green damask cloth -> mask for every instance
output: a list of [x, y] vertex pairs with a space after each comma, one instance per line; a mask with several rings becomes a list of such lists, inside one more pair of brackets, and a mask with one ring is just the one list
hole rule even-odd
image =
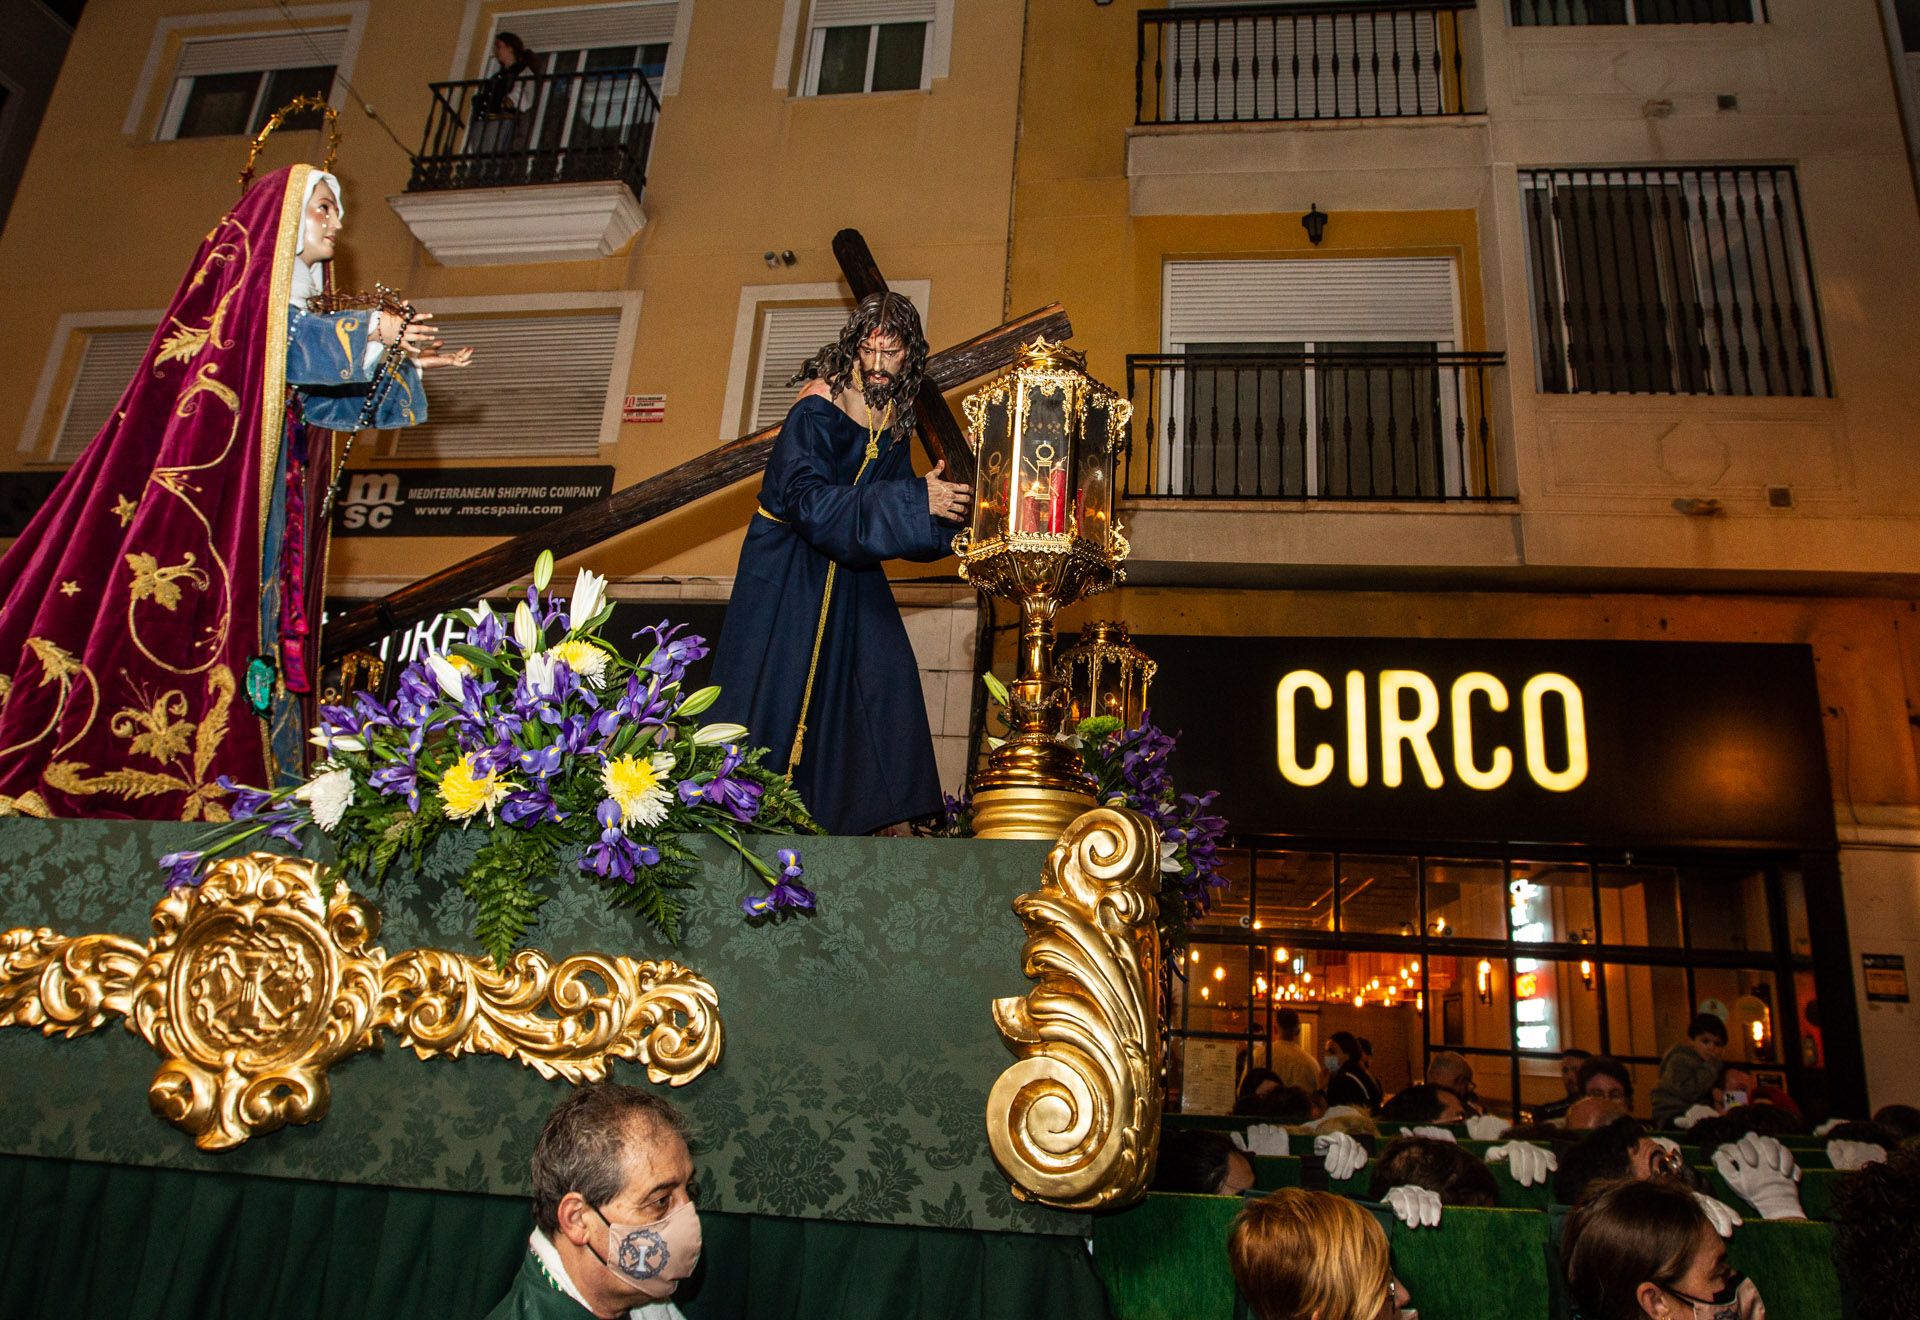
[[[525, 1199], [0, 1155], [0, 1315], [10, 1320], [223, 1320], [482, 1320], [508, 1293], [527, 1254], [530, 1215]], [[780, 1219], [703, 1212], [704, 1263], [674, 1299], [689, 1320], [1105, 1320], [1108, 1309], [1083, 1243], [1073, 1238]]]
[[[691, 840], [705, 863], [676, 952], [581, 877], [568, 876], [542, 911], [536, 941], [556, 956], [585, 950], [682, 960], [716, 985], [727, 1037], [721, 1064], [670, 1096], [689, 1114], [704, 1206], [733, 1213], [1086, 1236], [1088, 1219], [1016, 1204], [988, 1152], [983, 1109], [990, 1085], [1011, 1060], [991, 1021], [990, 1001], [1029, 989], [1018, 964], [1024, 935], [1010, 901], [1039, 884], [1046, 844], [965, 840], [829, 838], [801, 840], [809, 883], [821, 897], [816, 915], [761, 928], [744, 921], [736, 904], [759, 884], [741, 859], [716, 840]], [[331, 1112], [319, 1123], [259, 1137], [233, 1153], [206, 1154], [150, 1113], [145, 1095], [157, 1057], [126, 1030], [112, 1025], [79, 1040], [48, 1039], [25, 1029], [0, 1030], [0, 1153], [513, 1196], [526, 1194], [532, 1141], [565, 1086], [501, 1058], [419, 1059], [392, 1044], [333, 1069]], [[6, 927], [48, 925], [65, 933], [114, 932], [144, 940], [161, 881], [156, 859], [203, 836], [201, 828], [157, 822], [0, 820], [0, 919]], [[477, 838], [454, 837], [430, 859], [424, 877], [395, 873], [376, 897], [385, 915], [378, 942], [390, 952], [421, 945], [477, 951], [467, 932], [473, 911], [455, 881]], [[643, 1070], [622, 1062], [615, 1078], [645, 1086]], [[786, 839], [759, 841], [767, 856]]]

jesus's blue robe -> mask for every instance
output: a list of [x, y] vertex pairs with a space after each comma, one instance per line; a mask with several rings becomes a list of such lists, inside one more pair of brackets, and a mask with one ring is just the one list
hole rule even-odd
[[939, 811], [942, 799], [917, 664], [882, 565], [891, 558], [929, 562], [947, 555], [960, 525], [931, 516], [925, 480], [912, 476], [908, 442], [881, 436], [879, 455], [861, 471], [869, 433], [827, 398], [806, 397], [790, 410], [773, 450], [741, 556], [712, 674], [723, 691], [708, 718], [746, 725], [752, 741], [770, 748], [769, 769], [788, 770], [830, 564], [837, 564], [794, 783], [816, 820], [832, 834], [856, 834]]

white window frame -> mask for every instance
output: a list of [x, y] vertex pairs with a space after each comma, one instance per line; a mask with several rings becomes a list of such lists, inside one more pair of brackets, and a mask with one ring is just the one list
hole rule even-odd
[[[811, 35], [817, 29], [809, 20], [810, 0], [783, 0], [780, 35], [772, 75], [772, 89], [789, 95], [812, 96], [807, 90], [817, 79], [817, 61], [813, 54], [816, 44]], [[923, 52], [921, 91], [930, 90], [933, 82], [951, 76], [955, 0], [932, 0], [933, 17], [929, 25], [928, 43]], [[871, 80], [872, 53], [877, 42], [870, 45], [868, 84]]]
[[[807, 96], [872, 94], [878, 44], [878, 28], [896, 24], [875, 22], [821, 24], [810, 28], [807, 63], [803, 83], [803, 94]], [[864, 28], [868, 33], [867, 58], [862, 87], [856, 92], [821, 93], [818, 86], [826, 36], [829, 31]], [[930, 87], [929, 68], [933, 42], [933, 22], [928, 20], [904, 20], [921, 23], [923, 30], [922, 67], [918, 90], [925, 91]], [[902, 88], [889, 91], [911, 90]]]
[[[827, 283], [755, 285], [741, 287], [727, 385], [717, 433], [724, 442], [738, 438], [752, 422], [746, 410], [752, 400], [756, 340], [761, 312], [770, 306], [785, 303], [816, 303], [840, 301], [852, 306], [852, 297], [844, 283]], [[929, 323], [931, 282], [925, 279], [888, 281], [890, 289], [907, 297], [918, 310], [924, 327]]]
[[150, 333], [159, 326], [167, 311], [161, 308], [66, 313], [60, 316], [54, 325], [39, 377], [15, 448], [30, 464], [51, 464], [53, 449], [70, 403], [70, 397], [57, 401], [58, 419], [49, 427], [49, 413], [57, 406], [52, 394], [64, 368], [71, 364], [77, 372], [84, 350], [84, 338], [91, 333], [147, 329]]
[[[530, 3], [521, 8], [499, 12], [483, 9], [484, 0], [467, 0], [446, 80], [461, 81], [484, 77], [491, 66], [492, 33], [509, 24], [513, 15], [536, 9], [584, 9], [604, 7], [600, 5], [584, 4], [545, 6]], [[695, 0], [677, 0], [674, 26], [659, 90], [661, 97], [677, 95], [680, 89], [684, 57], [692, 22]], [[486, 40], [479, 42], [484, 17]]]
[[[337, 104], [340, 90], [351, 80], [363, 38], [369, 0], [347, 0], [341, 3], [259, 8], [172, 16], [158, 20], [122, 124], [123, 136], [139, 138], [151, 114], [155, 117], [154, 140], [166, 140], [167, 116], [171, 114], [178, 80], [170, 75], [177, 60], [167, 61], [168, 50], [176, 40], [275, 34], [289, 31], [289, 13], [304, 30], [346, 28], [329, 102]], [[156, 101], [163, 112], [155, 112]]]
[[[596, 454], [603, 457], [619, 442], [623, 399], [631, 375], [643, 295], [639, 289], [615, 292], [559, 293], [422, 298], [415, 303], [421, 311], [434, 313], [436, 318], [504, 314], [618, 310], [620, 315], [596, 444]], [[383, 459], [429, 466], [475, 462], [500, 462], [502, 455], [426, 455], [401, 452], [399, 431], [381, 432], [375, 453]], [[457, 345], [457, 318], [442, 325], [449, 334], [449, 347]], [[572, 454], [554, 457], [560, 461], [587, 457]], [[430, 411], [433, 380], [430, 374], [427, 381]], [[532, 452], [519, 457], [535, 461], [543, 456]]]

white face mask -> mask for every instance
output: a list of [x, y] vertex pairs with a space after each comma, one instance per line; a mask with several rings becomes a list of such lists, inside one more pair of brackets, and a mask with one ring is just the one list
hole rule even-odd
[[1323, 1065], [1328, 1072], [1337, 1072], [1340, 1066], [1340, 1061], [1337, 1056], [1330, 1053], [1323, 1056]]
[[674, 1292], [679, 1282], [692, 1274], [701, 1254], [702, 1236], [698, 1213], [689, 1200], [652, 1225], [614, 1224], [595, 1206], [595, 1211], [608, 1226], [606, 1254], [595, 1253], [610, 1271], [651, 1299], [664, 1299]]

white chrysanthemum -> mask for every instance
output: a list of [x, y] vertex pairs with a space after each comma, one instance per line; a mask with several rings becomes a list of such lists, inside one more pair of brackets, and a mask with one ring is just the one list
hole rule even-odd
[[308, 804], [315, 824], [323, 831], [330, 832], [338, 825], [352, 801], [354, 792], [352, 773], [348, 768], [340, 767], [325, 770], [294, 791], [292, 796]]
[[558, 643], [543, 654], [567, 664], [572, 673], [591, 687], [597, 688], [603, 685], [608, 661], [607, 651], [585, 640], [575, 639]]
[[656, 753], [647, 757], [628, 755], [609, 761], [603, 769], [603, 783], [608, 795], [621, 807], [623, 828], [635, 825], [650, 827], [659, 824], [666, 816], [672, 801], [670, 781], [675, 759], [671, 753]]

